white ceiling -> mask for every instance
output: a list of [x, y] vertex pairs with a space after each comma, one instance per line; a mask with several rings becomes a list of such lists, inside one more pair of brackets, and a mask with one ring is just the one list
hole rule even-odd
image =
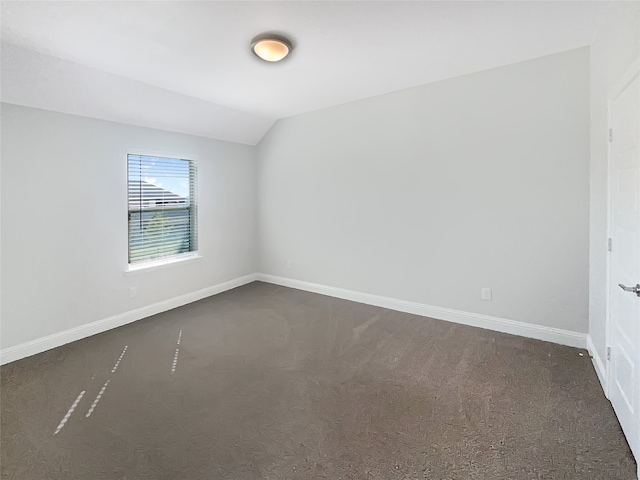
[[[588, 45], [591, 43], [609, 2], [568, 1], [459, 1], [437, 2], [420, 1], [208, 2], [173, 1], [165, 2], [2, 2], [3, 61], [3, 97], [3, 101], [28, 104], [34, 76], [40, 78], [39, 90], [41, 99], [30, 103], [44, 103], [43, 108], [71, 111], [58, 105], [71, 101], [75, 92], [62, 81], [47, 89], [51, 69], [64, 70], [78, 81], [103, 74], [103, 88], [113, 83], [125, 98], [140, 96], [137, 90], [154, 87], [155, 102], [171, 96], [172, 109], [182, 101], [186, 115], [200, 101], [194, 123], [219, 121], [218, 127], [208, 123], [195, 132], [191, 126], [157, 127], [254, 144], [258, 142], [276, 119]], [[295, 43], [292, 55], [280, 64], [263, 63], [250, 53], [249, 45], [253, 36], [265, 32], [283, 33]], [[87, 85], [83, 101], [76, 103], [74, 113], [82, 114], [83, 103], [89, 104], [91, 112], [85, 115], [101, 118], [99, 110], [109, 103], [114, 111], [103, 115], [118, 121], [117, 105], [87, 97], [105, 93]], [[232, 112], [238, 124], [230, 125], [224, 121]], [[129, 123], [148, 124], [144, 118]], [[125, 117], [137, 116], [132, 109]], [[223, 123], [229, 131], [220, 133]]]

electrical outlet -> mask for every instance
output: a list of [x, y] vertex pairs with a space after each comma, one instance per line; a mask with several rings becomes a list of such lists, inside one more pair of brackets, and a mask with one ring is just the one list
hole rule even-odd
[[492, 292], [491, 288], [489, 288], [485, 287], [481, 289], [481, 296], [482, 300], [491, 300], [492, 298]]
[[292, 262], [291, 260], [287, 260], [286, 264], [286, 268], [289, 269], [293, 268], [292, 267]]
[[129, 298], [133, 298], [137, 296], [137, 288], [135, 287], [130, 287], [129, 290]]

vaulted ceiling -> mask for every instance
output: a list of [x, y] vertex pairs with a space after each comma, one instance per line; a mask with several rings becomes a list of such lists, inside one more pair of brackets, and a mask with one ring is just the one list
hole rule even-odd
[[[607, 8], [609, 2], [569, 1], [450, 1], [446, 2], [416, 1], [266, 1], [202, 2], [180, 1], [116, 2], [106, 1], [2, 2], [1, 30], [2, 48], [2, 101], [256, 145], [277, 119], [589, 45]], [[265, 64], [250, 53], [249, 45], [253, 37], [266, 31], [286, 35], [295, 43], [292, 55], [280, 64]]]

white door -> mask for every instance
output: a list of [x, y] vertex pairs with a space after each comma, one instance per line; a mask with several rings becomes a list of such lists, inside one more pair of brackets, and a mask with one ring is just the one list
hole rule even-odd
[[609, 342], [611, 357], [609, 379], [609, 396], [629, 444], [636, 458], [640, 460], [640, 292], [640, 242], [640, 78], [637, 68], [635, 73], [610, 102], [610, 186], [611, 190], [610, 205], [610, 222], [612, 245], [610, 268], [610, 311]]

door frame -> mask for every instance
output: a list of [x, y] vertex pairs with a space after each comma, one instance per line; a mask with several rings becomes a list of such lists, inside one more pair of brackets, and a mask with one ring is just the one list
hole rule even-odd
[[[612, 142], [608, 140], [609, 131], [612, 127], [612, 103], [636, 78], [640, 76], [640, 57], [638, 57], [630, 66], [612, 90], [607, 102], [607, 207], [606, 211], [607, 217], [607, 238], [611, 238], [612, 230], [611, 222], [612, 216]], [[611, 337], [611, 252], [607, 249], [606, 262], [606, 313], [605, 317], [606, 325], [606, 339], [605, 348], [609, 349]], [[605, 395], [609, 400], [611, 389], [611, 362], [605, 357], [605, 380], [604, 391]], [[638, 472], [640, 476], [640, 462], [638, 462]]]

